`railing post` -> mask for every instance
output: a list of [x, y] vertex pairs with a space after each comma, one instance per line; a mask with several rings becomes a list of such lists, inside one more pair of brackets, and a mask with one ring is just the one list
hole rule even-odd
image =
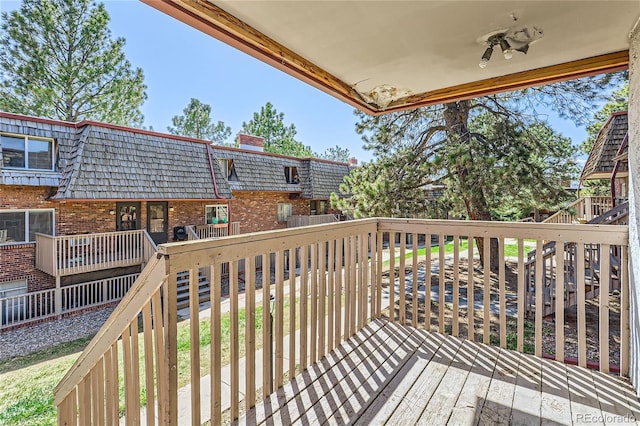
[[589, 221], [593, 218], [593, 214], [592, 199], [591, 197], [586, 197], [585, 200], [585, 212], [586, 220]]
[[177, 354], [177, 277], [176, 272], [172, 270], [169, 256], [165, 256], [165, 270], [168, 277], [163, 291], [164, 299], [164, 320], [165, 328], [164, 332], [165, 342], [165, 351], [166, 373], [164, 378], [166, 387], [165, 400], [161, 407], [164, 412], [164, 418], [168, 425], [174, 425], [178, 424], [178, 385]]
[[54, 302], [55, 308], [55, 314], [57, 318], [60, 318], [62, 313], [62, 294], [61, 287], [60, 276], [56, 276], [55, 281], [56, 279], [55, 298]]

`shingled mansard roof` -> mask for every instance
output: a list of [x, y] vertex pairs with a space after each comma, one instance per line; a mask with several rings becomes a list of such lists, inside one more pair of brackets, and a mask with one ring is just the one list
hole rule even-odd
[[[69, 179], [64, 179], [54, 199], [216, 199], [207, 154], [207, 145], [162, 136], [97, 126], [88, 124], [75, 147], [79, 154], [77, 159], [69, 164], [64, 174]], [[231, 194], [218, 165], [213, 163], [218, 191], [221, 196], [228, 198]]]
[[[230, 188], [235, 191], [265, 191], [295, 193], [301, 193], [303, 198], [314, 199], [328, 199], [332, 192], [338, 192], [340, 184], [345, 176], [349, 174], [349, 166], [345, 163], [340, 163], [317, 159], [303, 159], [261, 152], [254, 152], [231, 148], [213, 146], [211, 149], [213, 157], [221, 160], [232, 160], [238, 179], [229, 181]], [[287, 183], [284, 171], [285, 167], [296, 167], [299, 180], [299, 183]]]
[[[628, 122], [627, 111], [612, 114], [600, 131], [594, 143], [581, 175], [580, 180], [591, 179], [606, 179], [610, 177], [615, 165], [615, 160], [614, 160], [628, 130]], [[627, 165], [625, 161], [620, 164], [619, 172], [627, 171]]]
[[[340, 183], [349, 172], [348, 164], [318, 159], [303, 159], [275, 154], [225, 147], [212, 146], [205, 141], [93, 122], [70, 123], [22, 116], [0, 112], [0, 131], [56, 139], [58, 154], [57, 172], [39, 173], [3, 170], [0, 162], [2, 184], [24, 184], [25, 179], [37, 179], [27, 184], [59, 187], [53, 199], [216, 199], [209, 163], [208, 154], [215, 174], [218, 194], [225, 198], [232, 198], [232, 191], [262, 191], [296, 193], [307, 199], [328, 199], [332, 192], [338, 192]], [[237, 179], [229, 181], [218, 160], [233, 160]], [[299, 183], [287, 183], [284, 167], [296, 167]]]
[[[52, 199], [219, 199], [215, 192], [207, 155], [208, 143], [167, 135], [92, 122], [68, 123], [1, 113], [0, 118], [0, 131], [56, 139], [58, 152], [57, 181], [50, 186], [58, 186], [58, 190]], [[217, 162], [212, 160], [218, 193], [221, 197], [230, 198], [231, 192]], [[3, 179], [4, 184], [20, 184]], [[2, 175], [15, 172], [3, 171]], [[46, 176], [51, 174], [35, 173]], [[30, 173], [21, 172], [25, 176]]]

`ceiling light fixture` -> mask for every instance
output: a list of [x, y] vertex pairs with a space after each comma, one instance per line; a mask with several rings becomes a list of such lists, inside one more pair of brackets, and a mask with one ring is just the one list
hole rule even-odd
[[508, 60], [512, 58], [515, 50], [525, 54], [529, 51], [530, 44], [542, 38], [543, 32], [539, 28], [533, 27], [516, 30], [512, 29], [495, 31], [484, 36], [477, 41], [487, 46], [479, 64], [479, 68], [485, 68], [490, 60], [495, 46], [499, 44], [504, 58]]
[[504, 58], [507, 60], [511, 59], [513, 56], [512, 50], [510, 44], [504, 38], [500, 38], [499, 42]]

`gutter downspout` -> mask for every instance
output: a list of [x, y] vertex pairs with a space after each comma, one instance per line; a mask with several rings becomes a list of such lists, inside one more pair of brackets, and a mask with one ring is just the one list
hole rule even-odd
[[[205, 145], [206, 150], [207, 152], [207, 156], [209, 164], [209, 168], [213, 184], [214, 192], [217, 198], [222, 199], [229, 200], [228, 198], [220, 195], [218, 191], [215, 174], [209, 145]], [[228, 210], [228, 235], [231, 235], [230, 231], [231, 229], [231, 206], [229, 202], [227, 202]]]
[[[616, 205], [615, 180], [615, 178], [619, 169], [620, 160], [616, 160], [611, 176], [610, 180], [610, 184], [612, 203], [612, 208], [617, 206]], [[627, 146], [628, 142], [628, 132], [627, 132], [617, 152], [616, 153], [616, 157], [622, 154], [623, 150]]]

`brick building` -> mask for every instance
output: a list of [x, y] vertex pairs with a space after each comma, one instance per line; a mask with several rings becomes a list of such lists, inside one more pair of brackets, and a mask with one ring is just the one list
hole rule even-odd
[[173, 240], [215, 235], [262, 231], [287, 227], [291, 219], [323, 214], [331, 219], [328, 199], [349, 172], [348, 164], [315, 159], [302, 159], [262, 152], [262, 138], [240, 134], [241, 148], [212, 146], [205, 141], [88, 121], [69, 123], [0, 112], [0, 291], [2, 323], [11, 323], [11, 316], [20, 314], [30, 302], [20, 295], [27, 293], [41, 296], [59, 311], [89, 303], [72, 294], [55, 295], [52, 290], [89, 282], [101, 287], [100, 298], [104, 299], [112, 280], [105, 285], [104, 280], [125, 277], [131, 283], [154, 251], [155, 245]]

